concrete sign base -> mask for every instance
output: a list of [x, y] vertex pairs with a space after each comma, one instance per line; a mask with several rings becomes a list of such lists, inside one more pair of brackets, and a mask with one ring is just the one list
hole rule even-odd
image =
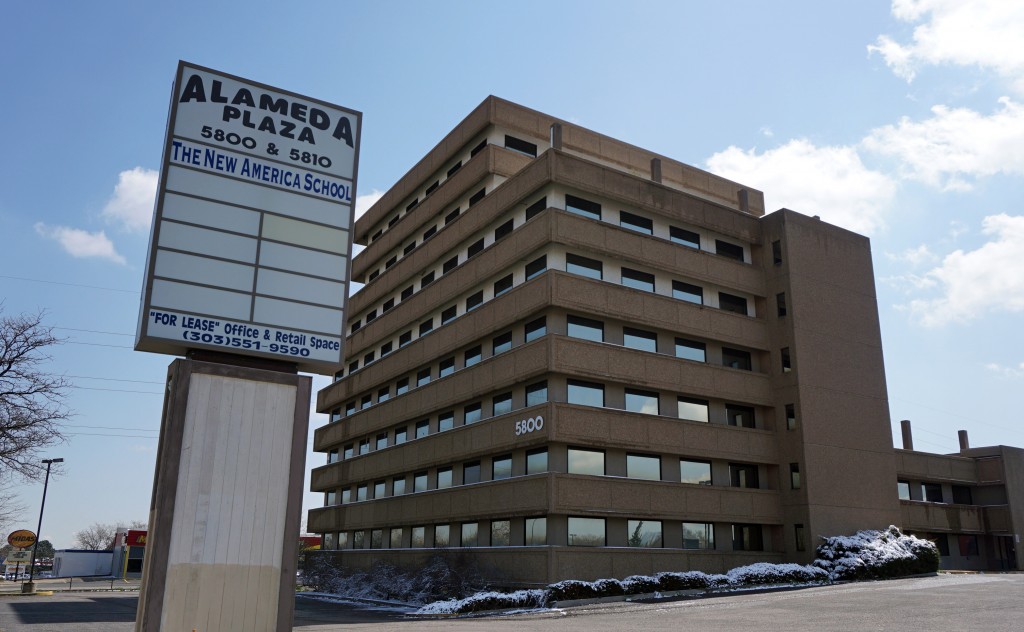
[[291, 631], [311, 387], [311, 378], [286, 373], [192, 360], [175, 360], [169, 367], [141, 591], [136, 622], [136, 632], [220, 632]]

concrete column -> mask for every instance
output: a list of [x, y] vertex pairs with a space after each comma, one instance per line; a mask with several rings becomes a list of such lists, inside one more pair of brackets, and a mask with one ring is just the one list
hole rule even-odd
[[662, 163], [660, 158], [653, 158], [651, 161], [651, 179], [653, 182], [660, 183], [662, 182]]
[[558, 150], [562, 150], [562, 127], [560, 123], [553, 123], [550, 128], [550, 143], [552, 148]]
[[900, 420], [901, 428], [903, 449], [908, 450], [913, 450], [913, 444], [911, 426], [910, 420]]
[[968, 432], [965, 430], [959, 430], [958, 433], [960, 451], [966, 450], [970, 449], [968, 437]]

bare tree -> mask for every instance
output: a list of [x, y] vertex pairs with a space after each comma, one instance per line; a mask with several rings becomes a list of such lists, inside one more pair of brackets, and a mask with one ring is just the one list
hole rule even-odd
[[117, 525], [111, 524], [95, 523], [90, 526], [75, 533], [75, 546], [79, 548], [93, 550], [109, 550], [113, 548]]
[[21, 519], [21, 514], [25, 513], [25, 506], [20, 502], [18, 497], [11, 491], [12, 488], [9, 481], [0, 480], [0, 534], [6, 533], [9, 527], [14, 527], [17, 520]]
[[52, 328], [43, 324], [44, 313], [5, 316], [0, 303], [0, 471], [17, 473], [30, 478], [40, 478], [45, 470], [39, 465], [40, 451], [50, 445], [63, 441], [61, 425], [72, 415], [64, 402], [70, 384], [61, 376], [47, 373], [43, 368], [51, 359], [47, 350], [63, 341], [52, 334]]

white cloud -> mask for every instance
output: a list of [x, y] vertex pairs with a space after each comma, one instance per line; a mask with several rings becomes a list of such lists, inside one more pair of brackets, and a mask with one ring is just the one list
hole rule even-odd
[[886, 35], [879, 36], [875, 45], [868, 46], [869, 53], [879, 53], [897, 76], [912, 82], [921, 66], [948, 64], [989, 68], [1009, 79], [1018, 91], [1024, 92], [1024, 47], [1020, 44], [1024, 29], [1024, 3], [1012, 0], [892, 0], [892, 15], [903, 22], [918, 23], [914, 29], [911, 43], [901, 43]]
[[898, 124], [884, 126], [873, 130], [863, 141], [864, 149], [880, 154], [892, 156], [899, 159], [901, 176], [947, 190], [967, 191], [972, 188], [971, 178], [1000, 174], [1024, 175], [1024, 105], [1004, 97], [999, 99], [1000, 109], [988, 116], [966, 108], [951, 108], [941, 105], [932, 108], [932, 117], [920, 122], [915, 122], [903, 117]]
[[860, 233], [870, 234], [884, 225], [884, 215], [891, 203], [896, 190], [896, 183], [887, 175], [864, 166], [854, 146], [829, 146], [819, 147], [804, 139], [796, 139], [776, 148], [758, 154], [755, 148], [748, 151], [732, 146], [715, 154], [706, 161], [709, 170], [719, 175], [762, 189], [771, 200], [770, 209], [784, 207], [809, 215], [819, 215], [823, 220]]
[[997, 363], [990, 363], [986, 365], [986, 369], [993, 372], [1002, 377], [1007, 378], [1024, 378], [1024, 362], [1022, 362], [1015, 367], [1009, 366], [1003, 366]]
[[147, 231], [152, 221], [158, 178], [158, 172], [136, 166], [134, 169], [122, 171], [118, 177], [118, 182], [111, 197], [105, 206], [101, 214], [108, 222], [116, 225], [130, 232]]
[[383, 197], [384, 192], [373, 189], [370, 194], [358, 195], [356, 199], [355, 210], [355, 218], [358, 219], [378, 201]]
[[924, 264], [928, 264], [936, 262], [938, 258], [934, 253], [933, 254], [925, 243], [915, 248], [907, 249], [902, 253], [896, 254], [890, 253], [886, 253], [886, 257], [893, 261], [899, 261], [907, 263], [914, 267], [917, 267]]
[[123, 265], [127, 264], [125, 258], [117, 253], [115, 247], [103, 231], [92, 233], [79, 229], [63, 226], [50, 226], [38, 222], [35, 226], [37, 233], [47, 238], [57, 241], [66, 252], [76, 258], [96, 258], [105, 259]]
[[925, 274], [923, 278], [935, 282], [930, 286], [940, 292], [939, 297], [914, 300], [904, 307], [925, 326], [935, 327], [953, 323], [964, 323], [990, 312], [1024, 312], [1024, 216], [1012, 216], [1001, 214], [985, 217], [982, 222], [982, 232], [992, 239], [974, 251], [957, 250], [945, 257], [941, 264]]

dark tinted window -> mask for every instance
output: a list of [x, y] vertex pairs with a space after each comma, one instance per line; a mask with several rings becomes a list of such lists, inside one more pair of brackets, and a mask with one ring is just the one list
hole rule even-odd
[[670, 226], [670, 239], [674, 242], [693, 248], [700, 249], [700, 235], [695, 232], [673, 226]]
[[505, 138], [505, 147], [512, 150], [528, 155], [536, 158], [538, 149], [536, 144], [528, 142], [512, 136], [506, 135]]
[[601, 220], [601, 204], [575, 196], [566, 194], [566, 210], [592, 219]]
[[546, 197], [544, 197], [530, 205], [526, 210], [526, 221], [528, 221], [547, 208], [547, 204]]
[[744, 315], [747, 315], [747, 299], [723, 292], [719, 292], [719, 303], [720, 309]]
[[620, 211], [620, 226], [646, 234], [653, 235], [653, 223], [650, 219], [624, 211]]

